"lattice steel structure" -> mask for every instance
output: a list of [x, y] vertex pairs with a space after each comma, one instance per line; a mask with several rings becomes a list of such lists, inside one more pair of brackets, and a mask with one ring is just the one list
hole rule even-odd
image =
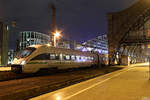
[[[148, 49], [147, 46], [150, 42], [150, 0], [139, 0], [137, 3], [126, 9], [120, 12], [113, 13], [109, 13], [108, 16], [108, 23], [109, 21], [108, 28], [108, 37], [109, 49], [109, 53], [110, 63], [112, 63], [116, 60], [115, 59], [120, 63], [119, 57], [120, 59], [121, 57], [121, 56], [125, 54], [130, 56], [132, 58], [137, 60], [135, 61], [142, 62], [146, 60], [148, 54], [147, 53]], [[116, 57], [118, 54], [119, 58], [117, 59]]]

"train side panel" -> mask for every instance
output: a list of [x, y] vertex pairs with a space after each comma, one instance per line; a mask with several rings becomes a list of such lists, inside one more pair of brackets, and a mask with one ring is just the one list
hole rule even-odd
[[[63, 69], [72, 68], [87, 67], [94, 66], [100, 64], [106, 64], [107, 62], [108, 61], [104, 58], [107, 58], [106, 55], [100, 55], [89, 52], [83, 52], [75, 50], [65, 49], [52, 47], [45, 45], [40, 45], [42, 46], [38, 46], [34, 52], [30, 55], [28, 57], [22, 58], [20, 58], [26, 62], [23, 66], [22, 69], [23, 74], [24, 73], [34, 73], [40, 70], [41, 69], [54, 68]], [[21, 59], [17, 59], [15, 62], [19, 61]]]

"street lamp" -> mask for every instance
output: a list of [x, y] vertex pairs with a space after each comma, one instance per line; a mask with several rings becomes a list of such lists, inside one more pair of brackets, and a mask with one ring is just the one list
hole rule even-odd
[[57, 38], [59, 38], [61, 36], [60, 33], [61, 32], [57, 32], [53, 35]]
[[61, 38], [61, 33], [60, 35], [61, 31], [56, 31], [54, 34], [54, 47], [56, 47], [56, 43], [57, 39], [59, 39], [60, 36]]

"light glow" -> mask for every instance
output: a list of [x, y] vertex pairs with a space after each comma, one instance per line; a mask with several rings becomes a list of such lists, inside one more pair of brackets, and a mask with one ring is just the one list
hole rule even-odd
[[47, 45], [47, 46], [51, 46], [49, 42]]
[[57, 30], [55, 34], [53, 35], [57, 38], [61, 37], [61, 34], [60, 33], [62, 32]]
[[56, 33], [55, 36], [58, 37], [60, 36], [60, 33]]
[[21, 65], [24, 65], [26, 62], [27, 61], [23, 61], [22, 60]]
[[61, 98], [62, 97], [58, 96], [57, 95], [56, 100], [61, 100]]
[[61, 36], [60, 32], [61, 34], [62, 31], [55, 30], [57, 31], [53, 34], [54, 36], [53, 40], [54, 44], [54, 47], [56, 47], [56, 43], [57, 39], [59, 39]]

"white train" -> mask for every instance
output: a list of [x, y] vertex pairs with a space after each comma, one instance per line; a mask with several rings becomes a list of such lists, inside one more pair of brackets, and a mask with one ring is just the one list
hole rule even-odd
[[[76, 68], [83, 67], [94, 66], [100, 64], [102, 64], [102, 60], [105, 59], [101, 57], [102, 55], [95, 54], [90, 52], [85, 52], [74, 50], [59, 48], [52, 47], [48, 45], [32, 45], [34, 46], [29, 46], [29, 47], [17, 53], [17, 54], [13, 62], [13, 65], [11, 65], [11, 70], [16, 73], [33, 73], [37, 72], [42, 69], [47, 69], [54, 68], [61, 69]], [[104, 61], [103, 63], [105, 63]]]

